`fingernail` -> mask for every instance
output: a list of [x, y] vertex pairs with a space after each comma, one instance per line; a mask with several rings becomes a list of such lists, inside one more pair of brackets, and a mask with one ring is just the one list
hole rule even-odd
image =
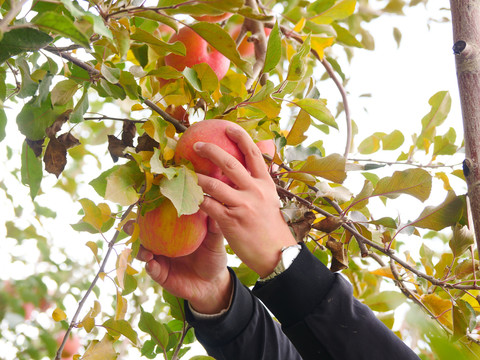
[[196, 142], [193, 146], [193, 147], [195, 151], [199, 151], [204, 147], [205, 143], [203, 142]]

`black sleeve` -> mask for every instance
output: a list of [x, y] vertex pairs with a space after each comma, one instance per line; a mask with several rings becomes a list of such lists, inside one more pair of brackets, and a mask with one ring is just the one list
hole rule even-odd
[[259, 298], [279, 320], [285, 333], [305, 360], [347, 360], [375, 360], [379, 359], [400, 360], [419, 359], [415, 353], [398, 338], [395, 334], [376, 318], [372, 311], [353, 297], [351, 285], [340, 275], [331, 273], [319, 260], [314, 257], [306, 247], [302, 245], [302, 250], [288, 269], [267, 283], [257, 283], [252, 293]]
[[242, 285], [231, 269], [229, 269], [234, 280], [234, 292], [232, 302], [228, 311], [217, 319], [196, 319], [189, 309], [187, 302], [185, 302], [186, 319], [194, 328], [196, 337], [206, 350], [208, 354], [218, 360], [298, 360], [302, 359], [293, 345], [282, 331], [280, 325], [271, 316], [257, 298], [253, 296], [250, 290]]

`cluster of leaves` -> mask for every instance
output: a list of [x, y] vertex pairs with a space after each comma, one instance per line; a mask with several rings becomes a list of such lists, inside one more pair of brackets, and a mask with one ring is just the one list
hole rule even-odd
[[[380, 9], [366, 0], [313, 1], [297, 0], [274, 1], [257, 9], [242, 0], [206, 1], [161, 0], [153, 6], [135, 1], [80, 2], [65, 0], [34, 2], [32, 9], [22, 9], [22, 2], [0, 2], [0, 141], [6, 137], [7, 109], [20, 101], [24, 102], [15, 119], [23, 140], [20, 169], [14, 176], [29, 188], [32, 201], [42, 192], [42, 180], [53, 174], [59, 179], [57, 185], [81, 205], [83, 218], [73, 226], [74, 230], [101, 236], [103, 240], [86, 242], [99, 269], [93, 280], [86, 268], [66, 260], [66, 267], [56, 267], [45, 238], [37, 234], [36, 227], [20, 228], [13, 223], [7, 223], [7, 236], [18, 241], [35, 238], [42, 257], [39, 263], [48, 264], [48, 271], [25, 279], [38, 285], [17, 287], [35, 293], [2, 291], [6, 300], [1, 315], [25, 312], [14, 299], [40, 307], [40, 299], [46, 294], [57, 302], [53, 319], [70, 332], [74, 328], [84, 338], [102, 338], [88, 342], [83, 358], [115, 359], [119, 343], [136, 348], [148, 359], [162, 353], [166, 359], [179, 359], [195, 339], [184, 318], [181, 300], [163, 292], [132, 265], [139, 244], [136, 224], [128, 236], [122, 227], [137, 216], [135, 206], [142, 203], [142, 212], [155, 207], [164, 197], [171, 199], [179, 215], [195, 213], [203, 195], [189, 166], [174, 163], [176, 141], [189, 122], [176, 118], [174, 109], [183, 108], [195, 122], [218, 117], [244, 126], [254, 140], [274, 139], [278, 151], [270, 164], [283, 204], [283, 211], [298, 239], [306, 242], [311, 251], [334, 271], [342, 271], [353, 283], [356, 297], [371, 307], [389, 327], [393, 326], [394, 309], [409, 299], [440, 323], [446, 334], [462, 341], [451, 345], [450, 354], [462, 351], [458, 344], [475, 342], [476, 315], [479, 310], [477, 280], [478, 261], [473, 254], [465, 194], [457, 194], [449, 183], [453, 177], [464, 181], [461, 169], [450, 166], [450, 173], [439, 171], [442, 162], [461, 150], [452, 127], [443, 135], [436, 134], [449, 113], [451, 100], [448, 92], [439, 92], [430, 99], [431, 110], [421, 121], [422, 130], [409, 144], [399, 130], [388, 134], [376, 132], [359, 142], [358, 154], [372, 155], [382, 151], [396, 151], [390, 164], [402, 164], [405, 169], [381, 176], [376, 171], [386, 164], [349, 158], [352, 137], [345, 136], [345, 153], [341, 155], [325, 149], [322, 139], [306, 145], [307, 135], [317, 130], [321, 137], [338, 128], [337, 122], [344, 113], [349, 128], [354, 128], [348, 114], [348, 103], [344, 98], [338, 114], [333, 115], [320, 95], [321, 81], [333, 79], [342, 94], [347, 80], [332, 48], [335, 43], [352, 59], [354, 48], [374, 49], [374, 38], [363, 26], [383, 13], [402, 13], [405, 1], [391, 0]], [[169, 31], [161, 32], [160, 23], [175, 31], [187, 25], [232, 62], [229, 71], [221, 81], [206, 63], [179, 71], [163, 62], [167, 54], [185, 55], [185, 46], [181, 42], [168, 43]], [[440, 179], [447, 194], [440, 204], [425, 207], [414, 220], [378, 216], [373, 197], [393, 207], [397, 197], [407, 195], [423, 203], [430, 199], [434, 180]], [[230, 32], [247, 19], [272, 29], [263, 56], [243, 59]], [[40, 322], [31, 325], [42, 329], [39, 339], [29, 338], [18, 343], [17, 358], [52, 356], [56, 345], [46, 331], [55, 327]], [[90, 293], [102, 296], [97, 280], [113, 279], [114, 294], [111, 309], [103, 310], [97, 300], [86, 314], [81, 310]], [[99, 169], [96, 175], [85, 174], [98, 198], [80, 198], [78, 177], [90, 156], [97, 160]], [[412, 344], [418, 352], [431, 353], [439, 336], [426, 325], [417, 338], [424, 341]], [[215, 15], [226, 12], [234, 15], [221, 24], [193, 21], [191, 15]], [[80, 303], [74, 315], [66, 319], [63, 298], [67, 290]], [[405, 250], [406, 235], [422, 242], [418, 262]], [[151, 313], [141, 307], [151, 287], [160, 295]], [[251, 286], [257, 277], [243, 265], [235, 269], [244, 283]], [[348, 180], [360, 173], [364, 186], [355, 193], [347, 188]], [[450, 245], [448, 251], [431, 250], [426, 244], [432, 237]], [[105, 267], [111, 253], [117, 253], [114, 278]], [[431, 154], [429, 165], [422, 166], [415, 161], [416, 154]], [[42, 283], [51, 279], [59, 290], [49, 295]], [[117, 164], [104, 169], [106, 151]], [[382, 284], [396, 284], [401, 291], [384, 291]], [[10, 321], [5, 332], [15, 332], [19, 322]], [[114, 103], [118, 117], [103, 114]], [[281, 16], [275, 17], [272, 8], [281, 9]], [[55, 216], [39, 208], [39, 215]], [[14, 201], [6, 186], [3, 191]], [[82, 275], [74, 278], [68, 275], [77, 272]], [[452, 229], [446, 236], [442, 229]]]

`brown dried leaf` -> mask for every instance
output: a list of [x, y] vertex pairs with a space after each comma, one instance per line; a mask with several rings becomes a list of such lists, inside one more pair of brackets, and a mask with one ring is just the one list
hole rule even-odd
[[65, 145], [66, 149], [69, 149], [75, 146], [80, 145], [80, 141], [76, 138], [69, 132], [67, 133], [65, 133], [58, 136], [58, 140], [63, 144]]
[[327, 233], [330, 233], [334, 231], [340, 227], [345, 223], [345, 219], [343, 218], [338, 217], [334, 216], [329, 216], [317, 223], [313, 224], [313, 228], [320, 231]]
[[137, 153], [141, 151], [153, 151], [159, 147], [159, 143], [148, 135], [146, 132], [139, 137], [137, 141], [138, 143], [136, 147], [136, 151]]
[[114, 162], [117, 162], [119, 157], [125, 157], [124, 150], [126, 147], [123, 142], [123, 141], [119, 139], [113, 135], [108, 135], [108, 149], [112, 158]]
[[31, 140], [27, 138], [26, 137], [26, 142], [30, 148], [31, 148], [34, 153], [36, 157], [38, 157], [42, 154], [43, 148], [44, 139], [38, 140]]
[[53, 124], [50, 126], [45, 130], [46, 134], [49, 138], [51, 138], [55, 137], [56, 133], [61, 130], [62, 126], [69, 118], [73, 110], [72, 109], [68, 109], [57, 117]]
[[303, 241], [303, 240], [307, 235], [310, 231], [313, 223], [315, 219], [315, 215], [312, 211], [307, 211], [301, 219], [296, 221], [289, 224], [292, 228], [295, 234], [296, 239], [298, 242]]
[[331, 252], [332, 258], [330, 270], [333, 272], [336, 272], [348, 268], [348, 263], [347, 252], [342, 243], [335, 240], [333, 237], [329, 237], [325, 245]]
[[133, 140], [136, 134], [136, 128], [135, 123], [126, 121], [123, 124], [122, 141], [124, 145], [129, 147], [133, 147]]
[[52, 137], [49, 142], [46, 149], [43, 160], [45, 164], [45, 170], [50, 173], [55, 174], [57, 179], [61, 173], [64, 169], [67, 162], [67, 153], [65, 145], [60, 142], [57, 138]]

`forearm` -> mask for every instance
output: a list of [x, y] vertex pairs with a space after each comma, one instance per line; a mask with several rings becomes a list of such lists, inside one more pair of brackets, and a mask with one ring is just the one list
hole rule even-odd
[[406, 360], [418, 358], [396, 335], [377, 319], [371, 310], [353, 297], [351, 285], [338, 274], [333, 274], [304, 247], [297, 258], [287, 270], [266, 284], [257, 284], [253, 291], [281, 322], [284, 331], [301, 354], [304, 359], [388, 359]]
[[240, 282], [232, 272], [233, 284], [234, 291], [230, 309], [219, 317], [207, 319], [199, 319], [194, 316], [186, 302], [185, 309], [187, 321], [194, 327], [197, 338], [211, 356], [219, 360], [225, 359], [232, 360], [254, 359], [259, 360], [300, 360], [301, 358], [291, 343], [282, 331], [278, 323], [272, 319], [270, 315], [260, 302]]

